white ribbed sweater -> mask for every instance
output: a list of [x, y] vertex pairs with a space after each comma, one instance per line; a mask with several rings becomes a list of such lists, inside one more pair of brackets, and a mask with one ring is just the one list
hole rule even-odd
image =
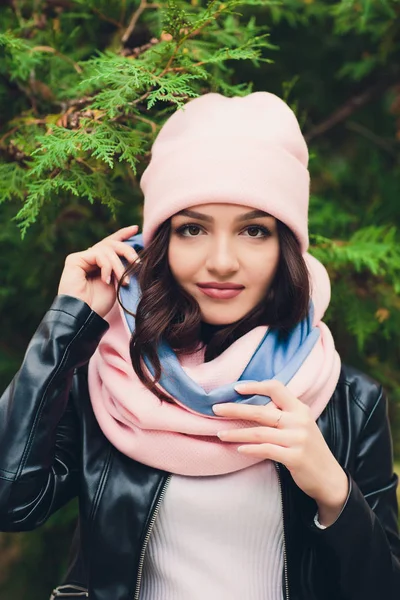
[[172, 476], [155, 522], [145, 555], [140, 600], [282, 600], [283, 530], [279, 484], [275, 468], [272, 462], [265, 461], [240, 471], [222, 476], [200, 477]]

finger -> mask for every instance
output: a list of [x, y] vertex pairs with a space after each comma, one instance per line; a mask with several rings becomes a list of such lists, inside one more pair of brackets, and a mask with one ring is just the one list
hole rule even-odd
[[107, 237], [106, 239], [109, 239], [121, 241], [128, 239], [133, 236], [137, 232], [139, 228], [138, 225], [130, 225], [132, 226], [125, 227], [120, 229]]
[[100, 270], [100, 276], [102, 281], [107, 284], [111, 284], [112, 272], [112, 264], [109, 258], [106, 253], [96, 253], [95, 257], [97, 266]]
[[281, 463], [287, 466], [290, 460], [290, 449], [280, 446], [272, 444], [266, 443], [264, 444], [256, 444], [258, 445], [251, 444], [240, 446], [237, 449], [238, 453], [263, 459], [267, 459]]
[[106, 266], [102, 252], [96, 247], [91, 247], [84, 251], [70, 255], [67, 258], [68, 261], [70, 259], [71, 264], [74, 263], [78, 266], [82, 268], [88, 274], [100, 269]]
[[[125, 267], [117, 253], [110, 247], [104, 247], [102, 252], [107, 256], [112, 268], [112, 271], [117, 281], [119, 281], [123, 276], [125, 272]], [[125, 285], [129, 282], [129, 278], [125, 277], [123, 283], [121, 284]]]
[[96, 256], [96, 252], [93, 248], [89, 248], [83, 251], [69, 254], [66, 258], [65, 265], [68, 266], [78, 266], [82, 268], [85, 272], [89, 272], [98, 268]]
[[140, 260], [140, 259], [136, 251], [132, 247], [125, 243], [120, 241], [112, 240], [111, 242], [111, 246], [116, 253], [121, 257], [126, 259], [129, 263], [133, 263]]
[[250, 427], [252, 428], [247, 428], [231, 430], [223, 430], [217, 433], [217, 435], [222, 441], [236, 443], [247, 443], [254, 444], [271, 443], [286, 447], [290, 446], [290, 435], [288, 431], [279, 430], [272, 427]]
[[250, 382], [242, 384], [242, 383], [235, 385], [235, 390], [239, 393], [247, 395], [251, 394], [252, 395], [257, 394], [269, 396], [278, 407], [285, 411], [291, 412], [297, 410], [302, 404], [299, 399], [295, 397], [293, 393], [282, 383], [280, 381], [271, 379], [258, 382]]
[[239, 403], [225, 403], [213, 405], [213, 410], [216, 415], [237, 420], [253, 421], [263, 425], [273, 427], [277, 421], [282, 412], [271, 404], [265, 406], [241, 404]]

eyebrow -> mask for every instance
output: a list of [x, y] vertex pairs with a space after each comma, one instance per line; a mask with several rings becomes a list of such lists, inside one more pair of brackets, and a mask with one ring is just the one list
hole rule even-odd
[[[235, 221], [241, 222], [246, 221], [252, 219], [266, 217], [271, 217], [272, 215], [261, 210], [253, 210], [243, 214], [236, 218]], [[185, 216], [208, 222], [212, 222], [214, 219], [211, 217], [202, 213], [188, 209], [185, 209], [175, 214], [178, 216]]]

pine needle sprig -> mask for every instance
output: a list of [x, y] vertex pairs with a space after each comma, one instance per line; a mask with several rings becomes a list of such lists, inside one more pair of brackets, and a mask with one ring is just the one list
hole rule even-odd
[[18, 162], [9, 162], [7, 163], [0, 163], [0, 204], [9, 201], [14, 200], [23, 201], [25, 197], [26, 189], [27, 170], [22, 167]]
[[114, 213], [119, 203], [114, 194], [111, 180], [106, 171], [88, 169], [76, 162], [71, 165], [70, 169], [64, 169], [53, 172], [51, 177], [39, 178], [27, 184], [27, 196], [24, 205], [15, 217], [19, 224], [23, 238], [30, 226], [35, 223], [43, 207], [49, 198], [55, 199], [61, 195], [68, 193], [76, 197], [86, 199], [92, 204], [96, 201], [100, 201], [104, 204]]
[[46, 60], [45, 53], [34, 51], [32, 43], [18, 37], [14, 33], [8, 32], [0, 33], [0, 73], [7, 74], [11, 81], [19, 80], [26, 81], [29, 77], [33, 70]]
[[395, 226], [369, 226], [358, 230], [345, 242], [340, 242], [317, 235], [310, 236], [314, 243], [312, 247], [312, 253], [323, 262], [329, 264], [333, 270], [341, 270], [345, 267], [351, 267], [351, 270], [358, 273], [367, 272], [376, 277], [383, 277], [392, 284], [396, 292], [400, 292], [400, 253], [399, 234]]
[[138, 157], [143, 151], [143, 140], [138, 132], [119, 124], [113, 124], [113, 126], [106, 122], [96, 122], [85, 118], [82, 123], [82, 127], [76, 130], [70, 130], [57, 126], [51, 126], [51, 134], [42, 136], [38, 140], [40, 146], [32, 153], [33, 159], [31, 164], [30, 175], [40, 177], [50, 170], [67, 168], [71, 159], [85, 158], [86, 153], [106, 163], [110, 168], [114, 168], [114, 161], [117, 155], [119, 161], [126, 161], [135, 172]]
[[[26, 232], [29, 224], [35, 222], [47, 203], [73, 195], [92, 202], [99, 201], [111, 207], [116, 205], [112, 187], [104, 174], [115, 168], [116, 161], [135, 173], [140, 159], [148, 149], [160, 121], [151, 116], [153, 110], [163, 115], [160, 104], [164, 104], [168, 114], [204, 91], [205, 86], [229, 94], [242, 94], [251, 90], [251, 83], [230, 82], [231, 61], [249, 60], [256, 64], [261, 61], [269, 62], [264, 51], [275, 49], [268, 39], [269, 33], [251, 17], [246, 24], [240, 25], [239, 6], [271, 5], [271, 2], [245, 2], [212, 0], [205, 5], [168, 0], [160, 3], [162, 31], [157, 42], [136, 56], [127, 56], [113, 48], [107, 48], [78, 62], [71, 56], [62, 57], [60, 48], [50, 46], [42, 34], [27, 41], [7, 33], [0, 37], [0, 44], [7, 48], [6, 76], [27, 82], [27, 93], [39, 121], [41, 112], [49, 102], [63, 111], [42, 118], [46, 131], [43, 135], [37, 130], [33, 146], [24, 145], [24, 120], [14, 126], [20, 128], [13, 137], [21, 145], [25, 171], [19, 198], [25, 197], [25, 204], [15, 218], [20, 221], [22, 233]], [[54, 73], [62, 66], [64, 85], [55, 88]], [[12, 190], [16, 180], [8, 176], [9, 184], [4, 198], [16, 197]], [[101, 9], [107, 17], [111, 15], [105, 4]], [[89, 8], [94, 10], [97, 4], [92, 2]]]

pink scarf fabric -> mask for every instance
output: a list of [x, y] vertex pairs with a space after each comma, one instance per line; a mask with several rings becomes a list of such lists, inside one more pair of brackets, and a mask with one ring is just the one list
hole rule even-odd
[[[248, 422], [229, 420], [217, 417], [209, 417], [196, 413], [174, 399], [174, 403], [164, 402], [155, 396], [141, 383], [133, 369], [129, 354], [130, 333], [122, 308], [116, 303], [106, 318], [110, 326], [89, 363], [89, 390], [94, 413], [104, 434], [117, 449], [131, 458], [144, 464], [176, 474], [195, 476], [217, 475], [236, 471], [257, 463], [260, 459], [242, 455], [236, 451], [237, 445], [220, 441], [216, 434], [222, 430], [249, 426]], [[319, 340], [301, 367], [286, 386], [303, 402], [309, 405], [314, 419], [318, 418], [334, 392], [340, 373], [340, 361], [329, 329], [321, 320], [329, 302], [330, 296], [329, 278], [324, 267], [312, 255], [305, 254], [311, 277], [314, 308], [314, 325], [320, 329]], [[266, 332], [267, 327], [261, 326], [255, 328], [237, 340], [219, 356], [210, 362], [204, 363], [204, 348], [179, 360], [188, 375], [207, 391], [238, 380]]]

